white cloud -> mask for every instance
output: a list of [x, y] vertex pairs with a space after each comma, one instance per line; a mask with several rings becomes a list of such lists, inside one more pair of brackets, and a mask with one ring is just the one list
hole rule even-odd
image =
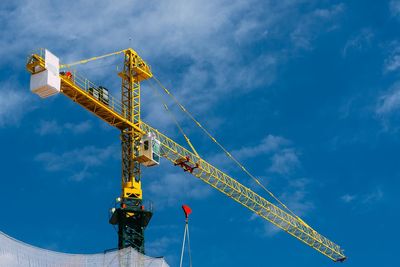
[[336, 17], [336, 16], [344, 11], [345, 7], [346, 6], [342, 3], [331, 6], [330, 8], [320, 9], [315, 10], [313, 13], [315, 16], [320, 17], [326, 19], [332, 19]]
[[167, 168], [163, 170], [157, 170], [164, 174], [153, 180], [146, 180], [144, 186], [149, 197], [155, 204], [157, 208], [162, 208], [174, 205], [180, 201], [187, 199], [203, 199], [208, 197], [212, 192], [211, 188], [200, 180], [188, 173], [184, 172], [179, 168], [172, 170], [167, 167], [160, 166], [157, 168]]
[[85, 121], [77, 123], [68, 123], [64, 124], [64, 127], [69, 130], [73, 133], [75, 134], [79, 134], [84, 133], [88, 131], [92, 128], [92, 125], [90, 121], [88, 120], [86, 121]]
[[261, 221], [262, 223], [262, 228], [260, 229], [256, 228], [256, 231], [261, 231], [261, 234], [267, 237], [271, 237], [276, 235], [277, 234], [282, 231], [282, 230], [270, 222], [268, 221], [266, 221], [258, 215], [254, 213], [250, 216], [250, 221]]
[[389, 8], [391, 12], [392, 16], [399, 17], [400, 17], [400, 1], [398, 0], [391, 0], [389, 4]]
[[[311, 199], [310, 200], [308, 188], [312, 180], [305, 178], [291, 179], [288, 184], [285, 188], [285, 193], [279, 196], [279, 199], [292, 211], [299, 217], [303, 217], [307, 215], [311, 211], [316, 207]], [[262, 232], [265, 236], [270, 237], [275, 235], [282, 230], [271, 223], [263, 219], [259, 215], [253, 214], [250, 218], [250, 220], [258, 220], [263, 223], [262, 228]], [[282, 209], [284, 209], [279, 205], [275, 204], [275, 200], [273, 203]]]
[[334, 5], [328, 8], [322, 8], [316, 9], [300, 17], [296, 22], [296, 26], [292, 32], [291, 31], [290, 37], [295, 47], [307, 50], [313, 49], [313, 42], [318, 35], [322, 32], [326, 32], [331, 31], [338, 27], [337, 24], [336, 17], [344, 12], [345, 6], [342, 2], [341, 4]]
[[388, 115], [394, 112], [399, 110], [400, 106], [400, 82], [396, 82], [398, 83], [393, 84], [389, 90], [387, 92], [380, 96], [379, 100], [375, 109], [376, 114], [383, 116]]
[[362, 205], [364, 206], [380, 202], [384, 199], [384, 192], [380, 186], [378, 186], [367, 192], [355, 194], [347, 193], [341, 196], [340, 200], [348, 204], [352, 204], [357, 206]]
[[397, 71], [400, 67], [400, 43], [397, 41], [393, 41], [387, 46], [388, 55], [385, 60], [384, 65], [384, 71], [386, 72], [390, 72]]
[[[273, 173], [277, 173], [283, 175], [287, 175], [292, 174], [295, 169], [301, 166], [301, 163], [299, 158], [300, 154], [297, 149], [293, 147], [291, 141], [283, 137], [270, 134], [261, 139], [260, 143], [253, 145], [242, 146], [240, 149], [234, 150], [230, 153], [240, 162], [243, 163], [257, 157], [257, 159], [262, 161], [263, 157], [265, 166], [262, 170], [266, 170]], [[218, 164], [219, 168], [225, 168], [230, 169], [234, 166], [237, 166], [223, 153], [219, 153], [209, 158], [210, 163]], [[268, 167], [268, 161], [270, 164]]]
[[[51, 2], [38, 0], [39, 1], [12, 1], [2, 12], [3, 38], [0, 40], [2, 63], [18, 69], [23, 69], [23, 62], [16, 62], [14, 58], [23, 56], [36, 47], [47, 47], [61, 57], [62, 62], [68, 62], [121, 49], [131, 45], [153, 66], [153, 70], [193, 111], [205, 112], [216, 102], [228, 93], [240, 94], [262, 87], [268, 87], [276, 78], [276, 68], [287, 61], [288, 57], [284, 51], [293, 46], [311, 46], [314, 38], [322, 31], [320, 25], [331, 26], [337, 15], [343, 11], [343, 4], [317, 9], [312, 3], [308, 7], [308, 14], [304, 16], [301, 8], [308, 0], [272, 1], [236, 1], [220, 0], [203, 2], [199, 0], [191, 1], [136, 1], [124, 0], [114, 3], [104, 0], [96, 1], [96, 8], [86, 1], [76, 1], [72, 4], [64, 1]], [[283, 44], [278, 48], [254, 53], [251, 49], [243, 49], [243, 44], [249, 44], [260, 40], [267, 42], [277, 41]], [[100, 67], [88, 74], [96, 81], [116, 71]], [[153, 107], [144, 105], [144, 111], [150, 113]], [[286, 38], [292, 33], [294, 44]], [[297, 44], [298, 40], [306, 44]], [[114, 79], [119, 82], [117, 75]], [[163, 121], [163, 117], [156, 122]], [[106, 81], [111, 84], [118, 84]]]
[[388, 71], [394, 71], [400, 68], [400, 49], [398, 49], [397, 54], [393, 55], [392, 56], [392, 57], [388, 59], [385, 65], [385, 69]]
[[375, 203], [381, 201], [384, 197], [384, 193], [383, 191], [379, 186], [372, 191], [366, 194], [363, 198], [362, 202], [366, 204], [368, 204]]
[[36, 131], [41, 136], [53, 134], [60, 134], [64, 132], [70, 132], [74, 134], [80, 134], [84, 133], [88, 131], [92, 128], [92, 124], [89, 120], [77, 123], [69, 123], [59, 124], [57, 121], [53, 120], [48, 121], [42, 120], [40, 122]]
[[256, 157], [262, 154], [268, 154], [275, 151], [279, 150], [281, 147], [286, 146], [290, 144], [290, 141], [280, 136], [275, 136], [270, 134], [268, 135], [262, 139], [260, 143], [254, 146], [246, 146], [232, 152], [233, 155], [239, 159], [243, 159], [251, 157]]
[[97, 167], [109, 161], [109, 160], [118, 159], [120, 155], [116, 146], [110, 146], [102, 148], [91, 146], [85, 146], [85, 147], [61, 153], [45, 152], [36, 155], [35, 160], [43, 164], [44, 168], [48, 171], [53, 172], [70, 172], [70, 179], [76, 181], [80, 181], [92, 175], [95, 171], [93, 167]]
[[37, 133], [42, 136], [44, 135], [53, 134], [59, 134], [62, 132], [62, 128], [55, 120], [47, 121], [42, 121], [44, 120], [40, 121], [38, 128], [36, 130]]
[[357, 197], [356, 195], [348, 194], [348, 193], [340, 197], [341, 200], [346, 203], [349, 203], [356, 199]]
[[373, 37], [374, 39], [374, 34], [372, 30], [368, 28], [364, 28], [357, 34], [349, 39], [346, 43], [343, 49], [342, 54], [345, 58], [347, 56], [348, 52], [352, 50], [361, 51], [367, 49], [371, 44]]
[[25, 93], [22, 91], [11, 89], [9, 89], [13, 87], [11, 84], [6, 83], [0, 85], [0, 127], [8, 125], [18, 125], [24, 114], [32, 110], [33, 106], [31, 104], [31, 100], [27, 93]]
[[298, 152], [295, 150], [291, 148], [286, 148], [282, 150], [273, 155], [272, 159], [272, 163], [269, 169], [269, 171], [274, 172], [280, 174], [287, 174], [291, 173], [294, 169], [300, 166], [300, 161], [298, 157]]
[[[266, 173], [277, 173], [281, 175], [289, 175], [293, 174], [295, 170], [301, 166], [301, 163], [299, 157], [300, 154], [296, 148], [294, 148], [291, 141], [283, 137], [270, 134], [261, 139], [261, 140], [258, 144], [243, 146], [236, 150], [231, 151], [231, 154], [240, 162], [246, 166], [246, 163], [251, 161], [256, 158], [258, 162], [261, 162], [262, 166], [260, 170]], [[226, 171], [238, 179], [239, 175], [234, 175], [234, 171], [243, 171], [234, 162], [227, 157], [225, 153], [221, 152], [205, 159], [209, 162], [216, 165], [220, 169]], [[238, 180], [248, 185], [255, 190], [259, 190], [260, 188], [255, 181], [246, 176], [247, 180]], [[260, 173], [257, 174], [253, 173], [253, 170], [249, 169], [250, 173], [255, 174], [257, 178], [266, 185], [268, 183], [269, 179], [268, 175]]]
[[258, 38], [264, 38], [268, 35], [268, 31], [269, 30], [260, 28], [263, 25], [260, 25], [259, 21], [253, 18], [249, 18], [248, 20], [243, 20], [238, 23], [238, 27], [234, 33], [235, 41], [240, 44], [243, 43], [247, 43], [255, 40], [253, 39], [255, 38], [247, 38], [250, 36], [257, 36], [258, 34]]
[[282, 194], [280, 198], [295, 214], [301, 217], [308, 215], [309, 211], [313, 210], [315, 206], [313, 202], [308, 199], [309, 192], [308, 191], [308, 187], [312, 180], [305, 178], [300, 178], [298, 179], [291, 179], [288, 186], [285, 190], [285, 193]]

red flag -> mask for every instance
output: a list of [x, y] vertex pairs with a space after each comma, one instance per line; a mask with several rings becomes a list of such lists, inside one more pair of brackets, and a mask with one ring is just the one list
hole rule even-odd
[[185, 214], [185, 216], [187, 219], [192, 212], [191, 208], [187, 205], [182, 205], [182, 208]]

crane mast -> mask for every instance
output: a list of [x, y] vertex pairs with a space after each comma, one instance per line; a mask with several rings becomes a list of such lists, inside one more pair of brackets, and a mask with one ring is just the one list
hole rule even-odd
[[124, 62], [123, 69], [119, 74], [122, 80], [121, 91], [121, 100], [123, 116], [131, 123], [121, 128], [121, 132], [122, 174], [121, 185], [122, 183], [122, 191], [120, 201], [120, 207], [117, 208], [110, 220], [111, 224], [118, 224], [118, 247], [121, 249], [130, 246], [136, 248], [139, 252], [144, 253], [144, 230], [148, 223], [152, 215], [151, 210], [146, 210], [142, 202], [141, 174], [140, 169], [140, 163], [135, 160], [139, 153], [140, 140], [143, 134], [139, 131], [141, 122], [140, 115], [140, 82], [152, 77], [150, 69], [144, 61], [139, 57], [135, 51], [131, 49], [124, 50]]
[[135, 69], [139, 64], [137, 54], [132, 50], [128, 49], [124, 54], [124, 60], [123, 71], [118, 74], [122, 78], [121, 95], [121, 101], [125, 118], [132, 123], [135, 127], [128, 125], [121, 132], [122, 160], [122, 183], [123, 187], [122, 198], [132, 198], [141, 199], [142, 197], [140, 169], [140, 164], [134, 160], [138, 153], [138, 144], [142, 136], [142, 134], [136, 129], [140, 128], [140, 85], [139, 76], [135, 70]]
[[[70, 76], [60, 75], [61, 87], [60, 91], [72, 100], [121, 131], [122, 161], [122, 194], [118, 199], [119, 205], [114, 211], [110, 219], [110, 223], [118, 226], [118, 248], [131, 246], [144, 254], [144, 231], [152, 216], [152, 208], [144, 206], [141, 185], [140, 167], [142, 162], [139, 155], [143, 148], [141, 139], [150, 133], [160, 144], [160, 156], [206, 183], [235, 201], [327, 257], [336, 262], [343, 262], [346, 258], [341, 247], [317, 232], [298, 217], [285, 211], [264, 198], [201, 158], [197, 153], [193, 153], [142, 121], [140, 115], [140, 82], [152, 78], [150, 67], [142, 60], [134, 50], [129, 48], [109, 55], [124, 53], [124, 65], [122, 70], [119, 74], [122, 80], [120, 101], [110, 96], [106, 102], [93, 95], [93, 88], [99, 88], [88, 80], [75, 72]], [[33, 75], [45, 70], [44, 50], [40, 50], [28, 57], [27, 68]], [[97, 59], [93, 58], [83, 62]]]

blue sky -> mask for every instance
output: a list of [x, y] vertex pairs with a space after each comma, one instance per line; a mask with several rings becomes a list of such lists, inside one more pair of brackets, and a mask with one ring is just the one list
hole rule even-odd
[[[108, 223], [108, 210], [120, 191], [120, 152], [118, 131], [110, 127], [62, 95], [43, 100], [29, 92], [29, 75], [25, 70], [25, 61], [31, 50], [47, 47], [65, 63], [122, 49], [131, 46], [151, 65], [154, 73], [208, 129], [278, 196], [319, 232], [341, 245], [349, 258], [345, 266], [395, 266], [399, 234], [397, 229], [399, 196], [400, 104], [400, 1], [316, 1], [300, 0], [266, 1], [197, 1], [95, 1], [39, 1], [9, 1], [0, 5], [1, 48], [0, 77], [0, 161], [1, 171], [0, 201], [2, 211], [0, 230], [16, 238], [37, 246], [72, 253], [93, 253], [116, 247], [116, 233]], [[194, 266], [334, 266], [332, 262], [283, 232], [278, 231], [234, 202], [164, 160], [160, 167], [143, 170], [144, 197], [154, 202], [156, 212], [146, 234], [148, 253], [155, 256], [164, 255], [172, 267], [178, 264], [184, 221], [180, 206], [185, 202], [192, 207], [191, 237]], [[256, 190], [256, 186], [223, 157], [218, 149], [175, 108], [176, 115], [202, 156]], [[180, 143], [184, 141], [148, 85], [143, 83], [143, 119]], [[116, 68], [122, 62], [120, 57], [77, 67], [79, 71], [93, 81], [106, 86], [118, 96], [120, 83]]]

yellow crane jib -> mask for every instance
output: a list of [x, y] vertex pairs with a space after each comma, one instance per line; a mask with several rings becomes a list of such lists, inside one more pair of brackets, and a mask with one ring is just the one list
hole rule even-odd
[[301, 223], [297, 218], [281, 209], [240, 183], [235, 179], [226, 174], [207, 162], [203, 159], [198, 157], [174, 141], [143, 122], [141, 126], [144, 132], [152, 132], [161, 143], [161, 156], [175, 165], [185, 159], [189, 162], [199, 162], [195, 169], [188, 168], [188, 172], [219, 191], [260, 216], [299, 240], [336, 262], [343, 262], [346, 258], [343, 251], [339, 246], [317, 232], [305, 223]]
[[31, 91], [42, 97], [47, 97], [60, 92], [112, 126], [120, 130], [121, 134], [122, 156], [122, 193], [119, 200], [121, 204], [120, 208], [114, 209], [110, 223], [118, 225], [119, 248], [134, 246], [139, 252], [144, 252], [144, 230], [150, 220], [152, 212], [144, 209], [142, 202], [141, 175], [140, 169], [141, 165], [150, 166], [158, 166], [161, 156], [204, 182], [294, 237], [336, 262], [343, 262], [346, 258], [342, 248], [317, 232], [297, 216], [280, 208], [201, 158], [192, 146], [193, 153], [158, 131], [141, 120], [140, 105], [140, 82], [153, 77], [150, 67], [142, 60], [134, 50], [130, 48], [102, 56], [88, 59], [62, 66], [62, 68], [85, 63], [112, 55], [124, 54], [124, 66], [119, 75], [122, 81], [121, 90], [121, 98], [117, 99], [105, 92], [104, 89], [75, 72], [59, 74], [60, 68], [57, 57], [47, 50], [41, 49], [29, 56], [26, 67], [31, 74]]

